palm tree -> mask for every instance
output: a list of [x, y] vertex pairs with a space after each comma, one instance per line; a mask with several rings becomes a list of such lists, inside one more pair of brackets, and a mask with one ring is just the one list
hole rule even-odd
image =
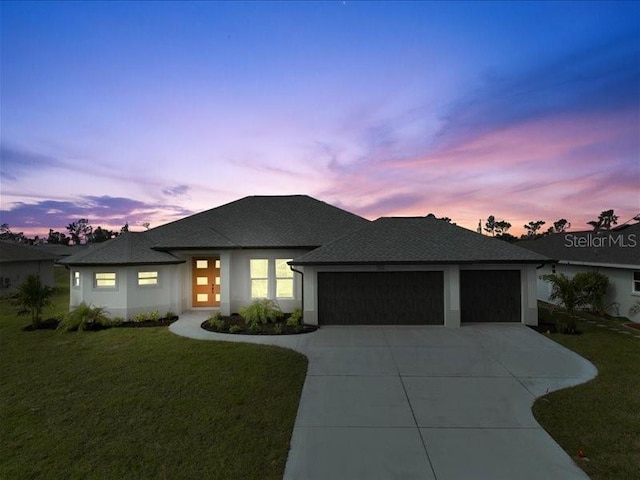
[[53, 288], [43, 284], [39, 276], [32, 274], [27, 277], [23, 283], [18, 286], [15, 292], [11, 295], [12, 303], [19, 308], [18, 315], [30, 315], [33, 327], [39, 326], [41, 313], [44, 308], [50, 304], [50, 298], [54, 292]]
[[581, 291], [574, 278], [570, 278], [561, 273], [554, 273], [540, 276], [545, 281], [551, 283], [552, 287], [551, 295], [548, 297], [552, 300], [559, 300], [564, 307], [566, 312], [567, 322], [567, 326], [571, 332], [576, 329], [576, 324], [574, 316], [576, 308], [584, 304], [584, 299], [581, 294]]

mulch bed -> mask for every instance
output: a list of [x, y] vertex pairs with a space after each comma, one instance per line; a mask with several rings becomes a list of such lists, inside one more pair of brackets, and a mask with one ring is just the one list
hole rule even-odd
[[[168, 326], [178, 320], [179, 316], [174, 316], [153, 320], [131, 321], [132, 320], [125, 321], [119, 324], [107, 325], [94, 324], [89, 326], [85, 331], [97, 331], [112, 328], [133, 328], [156, 327]], [[48, 318], [48, 319], [41, 321], [37, 327], [35, 327], [31, 324], [26, 326], [22, 329], [23, 331], [48, 330], [54, 330], [58, 328], [59, 320], [55, 318]]]
[[[217, 333], [230, 333], [244, 335], [288, 335], [315, 332], [318, 327], [314, 325], [290, 326], [286, 325], [286, 321], [289, 316], [287, 314], [276, 324], [271, 323], [259, 325], [260, 330], [257, 332], [251, 331], [244, 318], [235, 313], [229, 316], [222, 316], [221, 319], [224, 323], [224, 330], [215, 329], [205, 320], [200, 326], [205, 330]], [[278, 332], [276, 325], [281, 325], [281, 330]], [[232, 332], [229, 331], [232, 326], [235, 326]]]

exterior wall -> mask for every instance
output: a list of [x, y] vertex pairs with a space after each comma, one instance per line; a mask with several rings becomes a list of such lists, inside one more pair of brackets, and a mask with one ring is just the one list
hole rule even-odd
[[[173, 265], [153, 265], [149, 266], [101, 267], [70, 267], [70, 309], [83, 302], [89, 305], [105, 307], [112, 317], [130, 318], [138, 313], [158, 310], [162, 316], [169, 310], [176, 313], [180, 312], [178, 283], [179, 277], [177, 273], [179, 266]], [[116, 272], [116, 288], [97, 288], [94, 284], [94, 275], [99, 272]], [[158, 271], [158, 286], [137, 286], [137, 276], [139, 271]], [[80, 274], [80, 286], [73, 286], [74, 274], [77, 270]]]
[[[453, 328], [460, 327], [460, 266], [456, 265], [411, 265], [401, 266], [352, 265], [348, 266], [312, 266], [298, 267], [304, 271], [304, 302], [303, 315], [304, 323], [318, 325], [317, 272], [364, 271], [388, 271], [442, 271], [444, 276], [444, 322], [446, 327]], [[536, 265], [463, 265], [463, 269], [488, 269], [492, 270], [505, 269], [511, 270], [516, 269], [521, 271], [521, 322], [528, 325], [537, 325], [538, 320], [537, 313], [536, 282]]]
[[[131, 267], [70, 267], [70, 308], [72, 309], [83, 302], [89, 305], [104, 307], [112, 317], [127, 317], [127, 287], [128, 285], [127, 276]], [[105, 289], [99, 289], [94, 286], [94, 274], [100, 272], [116, 272], [116, 287]], [[74, 276], [74, 272], [80, 272], [80, 286], [74, 286], [73, 282]]]
[[0, 277], [9, 278], [9, 285], [6, 289], [0, 282], [0, 294], [10, 291], [19, 285], [30, 275], [35, 274], [40, 276], [42, 283], [53, 288], [55, 282], [54, 269], [54, 264], [53, 260], [35, 260], [37, 261], [13, 262], [8, 262], [0, 264]]
[[[607, 313], [614, 315], [629, 317], [632, 321], [640, 323], [640, 314], [632, 315], [630, 310], [635, 303], [640, 300], [640, 293], [633, 293], [633, 275], [634, 269], [628, 268], [620, 268], [600, 267], [581, 265], [569, 265], [560, 263], [555, 266], [555, 272], [564, 274], [571, 277], [580, 272], [596, 271], [605, 274], [609, 279], [610, 286], [607, 294], [604, 299], [604, 304], [607, 308]], [[537, 295], [538, 299], [548, 302], [553, 303], [549, 298], [551, 291], [551, 284], [537, 277]], [[546, 274], [552, 273], [552, 266], [546, 266], [538, 272], [538, 276]], [[634, 271], [640, 271], [640, 266], [639, 268]]]

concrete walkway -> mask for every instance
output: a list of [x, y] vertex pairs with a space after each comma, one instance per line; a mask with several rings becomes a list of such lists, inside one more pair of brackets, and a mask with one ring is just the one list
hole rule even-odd
[[481, 324], [452, 329], [441, 327], [324, 327], [311, 334], [275, 337], [214, 334], [198, 327], [207, 315], [201, 312], [184, 314], [169, 329], [176, 334], [197, 339], [233, 341], [278, 345], [299, 351], [308, 357], [309, 365], [295, 424], [284, 480], [389, 480], [393, 479], [486, 480], [567, 480], [588, 478], [571, 459], [536, 422], [531, 412], [533, 400], [546, 392], [585, 382], [597, 374], [595, 367], [583, 358], [524, 326], [513, 324]]

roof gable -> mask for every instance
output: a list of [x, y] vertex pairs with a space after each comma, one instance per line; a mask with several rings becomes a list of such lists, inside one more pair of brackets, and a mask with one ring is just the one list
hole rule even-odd
[[458, 226], [453, 225], [429, 215], [428, 217], [384, 217], [294, 260], [292, 264], [413, 264], [464, 263], [534, 263], [548, 262], [549, 258], [496, 239], [487, 237]]

